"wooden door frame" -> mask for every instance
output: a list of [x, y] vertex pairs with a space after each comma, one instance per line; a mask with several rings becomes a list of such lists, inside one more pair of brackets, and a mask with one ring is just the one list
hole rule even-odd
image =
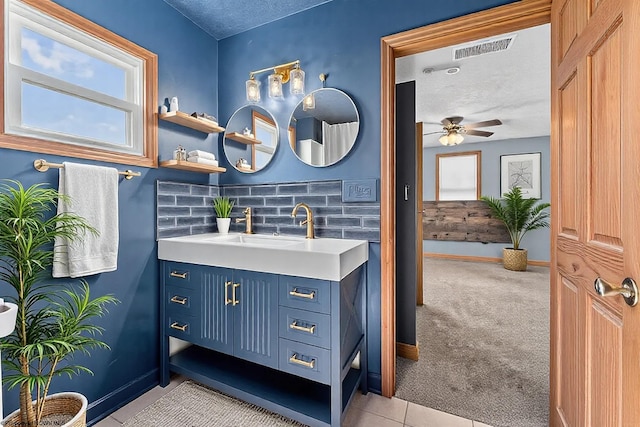
[[[396, 273], [395, 247], [396, 243], [395, 228], [395, 181], [396, 169], [395, 144], [395, 59], [401, 57], [535, 26], [545, 24], [550, 22], [552, 0], [522, 0], [517, 2], [385, 37], [381, 39], [381, 227], [381, 388], [382, 396], [391, 397], [395, 392], [395, 370], [396, 351], [395, 310], [396, 300], [395, 295]], [[552, 251], [551, 265], [555, 264], [555, 251]]]

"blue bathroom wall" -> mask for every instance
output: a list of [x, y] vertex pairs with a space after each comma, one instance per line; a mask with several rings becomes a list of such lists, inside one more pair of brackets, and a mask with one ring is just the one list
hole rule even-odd
[[[245, 104], [245, 83], [251, 71], [299, 59], [306, 74], [306, 92], [322, 87], [319, 73], [329, 74], [325, 85], [343, 90], [352, 97], [360, 113], [360, 131], [354, 148], [341, 162], [326, 168], [311, 167], [298, 160], [287, 144], [280, 144], [271, 163], [258, 173], [245, 175], [232, 169], [220, 177], [220, 184], [249, 183], [270, 183], [334, 179], [380, 178], [380, 37], [512, 2], [512, 0], [448, 0], [444, 8], [442, 0], [405, 0], [398, 2], [383, 0], [334, 0], [325, 4], [223, 40], [219, 42], [219, 74], [219, 109], [221, 123], [225, 123], [237, 108]], [[380, 390], [380, 244], [371, 244], [369, 264], [369, 310], [368, 314], [370, 387], [374, 390]], [[256, 76], [262, 83], [262, 99], [260, 103], [274, 115], [280, 127], [280, 141], [287, 141], [287, 130], [291, 115], [301, 98], [289, 94], [289, 88], [286, 84], [284, 101], [275, 101], [268, 98], [266, 91], [267, 72]]]
[[[158, 382], [159, 288], [156, 236], [155, 188], [157, 179], [217, 185], [217, 176], [163, 169], [150, 169], [13, 150], [0, 149], [0, 178], [19, 180], [26, 186], [43, 182], [53, 187], [58, 188], [58, 172], [54, 169], [44, 173], [34, 171], [33, 160], [41, 157], [53, 162], [71, 161], [117, 167], [121, 170], [129, 168], [141, 172], [143, 176], [119, 183], [120, 247], [119, 245], [118, 271], [87, 277], [93, 295], [112, 293], [122, 302], [118, 305], [110, 307], [109, 314], [95, 322], [105, 328], [104, 339], [112, 350], [95, 350], [90, 357], [78, 355], [74, 361], [90, 368], [95, 375], [83, 374], [71, 380], [65, 377], [55, 378], [52, 391], [77, 391], [86, 395], [91, 405], [88, 415], [89, 419], [96, 419], [122, 405]], [[166, 98], [177, 96], [182, 110], [190, 113], [196, 111], [217, 115], [217, 70], [218, 66], [217, 41], [202, 31], [164, 2], [157, 0], [56, 0], [62, 5], [157, 54], [159, 62], [158, 90], [158, 105]], [[181, 144], [189, 150], [199, 148], [217, 152], [217, 135], [207, 135], [160, 120], [159, 127], [159, 151], [161, 159], [168, 159], [177, 145]], [[5, 414], [19, 407], [17, 388], [9, 391], [5, 389], [3, 394]], [[8, 287], [0, 287], [0, 296], [9, 295]]]
[[[122, 302], [97, 324], [107, 328], [104, 337], [112, 351], [95, 351], [90, 358], [79, 356], [75, 361], [94, 370], [94, 376], [83, 375], [72, 380], [57, 378], [52, 391], [76, 390], [86, 395], [91, 403], [89, 419], [97, 419], [157, 383], [158, 355], [158, 270], [155, 235], [155, 188], [157, 179], [198, 184], [268, 183], [380, 177], [380, 37], [507, 3], [514, 0], [406, 0], [399, 2], [380, 0], [337, 0], [218, 42], [206, 34], [161, 0], [54, 0], [54, 1], [159, 55], [158, 104], [173, 96], [179, 97], [181, 111], [189, 113], [196, 111], [215, 115], [223, 126], [235, 110], [245, 104], [244, 83], [250, 71], [299, 58], [307, 75], [307, 92], [321, 87], [317, 75], [328, 72], [327, 86], [342, 89], [353, 98], [360, 112], [361, 126], [355, 148], [342, 162], [327, 168], [314, 168], [301, 163], [285, 144], [281, 144], [273, 160], [264, 170], [254, 174], [244, 174], [231, 169], [221, 177], [166, 169], [133, 168], [143, 173], [141, 177], [121, 182], [119, 195], [120, 239], [119, 267], [117, 271], [87, 278], [94, 294], [112, 293]], [[0, 149], [0, 177], [20, 180], [26, 185], [43, 182], [57, 188], [57, 174], [55, 170], [42, 174], [32, 168], [33, 159], [43, 157], [52, 162], [73, 161], [125, 168], [124, 166], [20, 151]], [[368, 326], [370, 358], [369, 363], [372, 389], [380, 389], [380, 245], [373, 242], [370, 246]], [[188, 150], [203, 149], [218, 155], [221, 138], [159, 121], [159, 158], [168, 160], [179, 143]], [[285, 141], [290, 115], [299, 99], [287, 94], [283, 102], [269, 101], [263, 91], [263, 105], [273, 113], [281, 129], [281, 141]], [[16, 389], [3, 394], [6, 413], [18, 407]], [[258, 78], [266, 79], [267, 72]]]
[[[550, 136], [542, 137], [489, 141], [465, 145], [464, 143], [454, 147], [433, 147], [425, 148], [423, 152], [423, 200], [435, 200], [435, 176], [436, 154], [477, 150], [481, 151], [481, 194], [500, 198], [500, 156], [512, 154], [541, 153], [541, 202], [550, 202]], [[493, 243], [423, 240], [423, 252], [442, 254], [502, 258], [502, 249], [510, 245], [503, 243]], [[541, 229], [527, 233], [522, 242], [522, 247], [528, 249], [528, 260], [549, 262], [550, 258], [550, 229]]]

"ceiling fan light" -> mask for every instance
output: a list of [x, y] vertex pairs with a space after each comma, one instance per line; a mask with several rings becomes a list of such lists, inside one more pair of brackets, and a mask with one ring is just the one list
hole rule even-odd
[[464, 137], [460, 134], [456, 132], [448, 132], [447, 134], [443, 135], [439, 138], [439, 141], [442, 145], [447, 146], [452, 146], [460, 144], [464, 139]]

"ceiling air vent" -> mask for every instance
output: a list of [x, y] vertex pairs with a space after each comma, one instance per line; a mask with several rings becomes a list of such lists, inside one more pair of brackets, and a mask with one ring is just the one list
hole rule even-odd
[[504, 36], [497, 39], [485, 40], [462, 46], [453, 49], [453, 60], [459, 60], [482, 55], [492, 53], [503, 51], [508, 49], [512, 46], [514, 39], [515, 41], [516, 34], [511, 34], [513, 35]]

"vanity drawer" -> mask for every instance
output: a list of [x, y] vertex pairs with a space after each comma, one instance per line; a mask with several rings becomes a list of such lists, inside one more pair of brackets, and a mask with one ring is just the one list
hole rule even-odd
[[173, 262], [166, 262], [164, 270], [164, 280], [166, 285], [170, 285], [193, 288], [192, 281], [194, 277], [195, 270], [198, 266], [183, 263]]
[[279, 361], [278, 366], [280, 370], [286, 372], [315, 381], [325, 384], [330, 384], [331, 371], [330, 358], [331, 351], [325, 349], [281, 338], [279, 340]]
[[285, 276], [281, 276], [279, 288], [279, 305], [284, 306], [317, 312], [320, 313], [330, 314], [330, 282], [323, 280]]
[[199, 307], [196, 301], [196, 295], [197, 291], [187, 288], [172, 286], [166, 286], [165, 291], [165, 301], [167, 313], [183, 314], [193, 316], [198, 316], [199, 312]]
[[166, 330], [167, 335], [187, 341], [194, 342], [198, 340], [199, 336], [198, 330], [199, 326], [198, 318], [186, 315], [178, 314], [168, 314], [166, 318]]
[[286, 307], [279, 307], [279, 337], [295, 341], [330, 349], [331, 340], [330, 331], [330, 315]]

